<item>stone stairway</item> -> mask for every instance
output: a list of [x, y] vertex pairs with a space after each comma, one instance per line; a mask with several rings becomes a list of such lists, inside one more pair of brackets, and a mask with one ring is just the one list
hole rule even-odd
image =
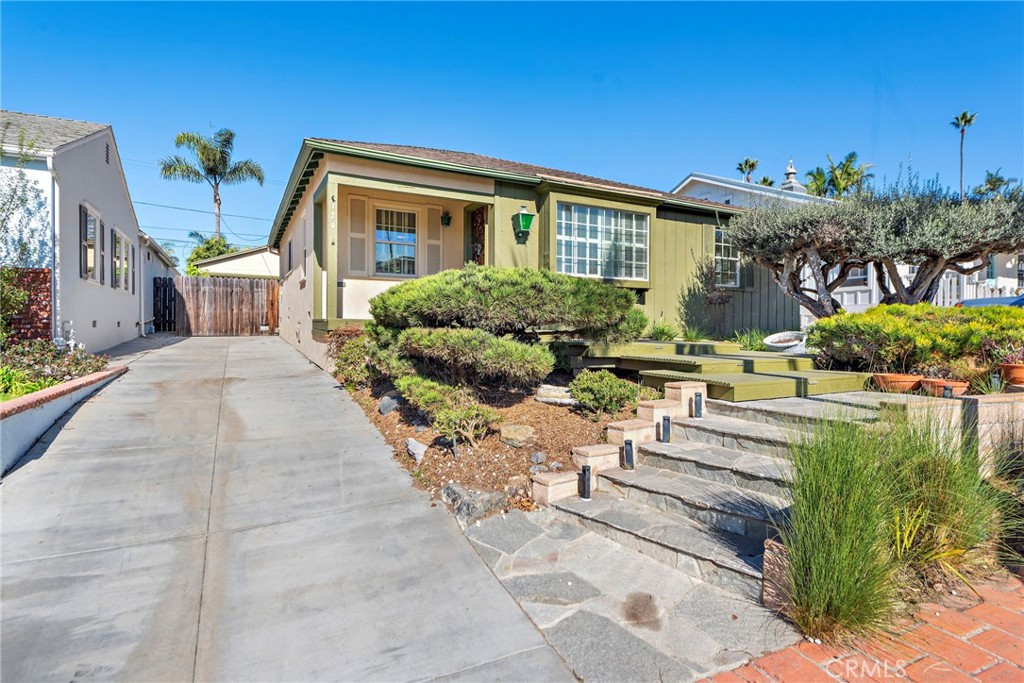
[[[665, 383], [665, 399], [640, 402], [637, 419], [608, 424], [608, 443], [575, 448], [574, 459], [581, 471], [537, 474], [534, 478], [534, 498], [589, 529], [693, 577], [748, 598], [760, 599], [764, 540], [774, 534], [773, 524], [786, 514], [791, 463], [787, 459], [791, 445], [816, 425], [835, 420], [853, 420], [868, 423], [877, 419], [877, 406], [871, 407], [869, 397], [856, 397], [851, 401], [798, 398], [784, 398], [742, 403], [708, 400], [705, 382], [685, 381]], [[590, 465], [592, 498], [581, 500], [582, 466]], [[624, 468], [624, 445], [627, 439], [634, 445], [634, 469]], [[663, 420], [667, 416], [670, 422], [670, 442], [663, 442]], [[699, 418], [694, 415], [698, 401], [704, 407]]]

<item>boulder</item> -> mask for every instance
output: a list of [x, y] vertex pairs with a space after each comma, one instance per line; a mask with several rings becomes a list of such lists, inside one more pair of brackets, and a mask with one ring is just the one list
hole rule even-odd
[[537, 401], [553, 405], [570, 406], [574, 406], [577, 402], [572, 396], [570, 390], [566, 387], [562, 387], [551, 385], [541, 385], [538, 389], [535, 398]]
[[546, 462], [546, 453], [538, 451], [531, 455], [530, 461], [535, 464], [540, 464]]
[[488, 515], [503, 508], [506, 499], [505, 494], [494, 491], [483, 491], [468, 489], [456, 483], [449, 483], [441, 491], [442, 499], [452, 507], [457, 520], [463, 528]]
[[405, 401], [398, 392], [392, 391], [384, 395], [380, 401], [378, 408], [379, 414], [386, 416], [398, 408], [405, 403]]
[[500, 441], [515, 448], [521, 448], [526, 446], [533, 442], [535, 435], [534, 428], [528, 425], [508, 424], [500, 426]]
[[410, 437], [411, 438], [407, 438], [407, 450], [410, 456], [413, 458], [418, 466], [427, 452], [428, 446]]

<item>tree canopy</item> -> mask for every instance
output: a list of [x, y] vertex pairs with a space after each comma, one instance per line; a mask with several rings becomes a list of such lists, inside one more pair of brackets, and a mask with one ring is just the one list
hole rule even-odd
[[237, 252], [238, 248], [227, 243], [223, 236], [215, 236], [207, 237], [201, 233], [193, 231], [189, 236], [196, 241], [196, 245], [186, 260], [186, 274], [190, 276], [201, 276], [205, 274], [195, 266], [195, 262], [205, 259], [212, 258], [226, 254]]
[[[841, 202], [794, 204], [768, 203], [733, 217], [725, 230], [746, 258], [769, 270], [782, 289], [816, 317], [830, 316], [842, 309], [834, 291], [844, 284], [852, 269], [872, 265], [885, 303], [913, 304], [934, 299], [942, 276], [947, 270], [967, 274], [986, 269], [991, 255], [1024, 249], [1024, 195], [1020, 186], [962, 200], [933, 184], [922, 186], [915, 183], [894, 186], [878, 193], [861, 192]], [[914, 267], [907, 282], [897, 271], [901, 263]]]

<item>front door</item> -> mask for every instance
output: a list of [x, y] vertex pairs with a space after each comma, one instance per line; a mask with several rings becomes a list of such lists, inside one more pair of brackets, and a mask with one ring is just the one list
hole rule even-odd
[[485, 236], [487, 216], [487, 206], [481, 206], [472, 212], [471, 216], [470, 243], [470, 249], [469, 260], [480, 265], [485, 265]]

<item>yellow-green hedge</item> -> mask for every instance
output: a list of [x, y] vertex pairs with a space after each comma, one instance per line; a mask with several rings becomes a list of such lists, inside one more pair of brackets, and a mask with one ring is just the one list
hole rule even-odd
[[820, 350], [820, 361], [829, 368], [880, 372], [906, 372], [932, 365], [970, 358], [988, 362], [996, 361], [1016, 349], [1024, 347], [1024, 309], [1002, 306], [970, 308], [949, 308], [918, 304], [879, 306], [861, 313], [843, 313], [817, 321], [809, 330], [808, 344]]

